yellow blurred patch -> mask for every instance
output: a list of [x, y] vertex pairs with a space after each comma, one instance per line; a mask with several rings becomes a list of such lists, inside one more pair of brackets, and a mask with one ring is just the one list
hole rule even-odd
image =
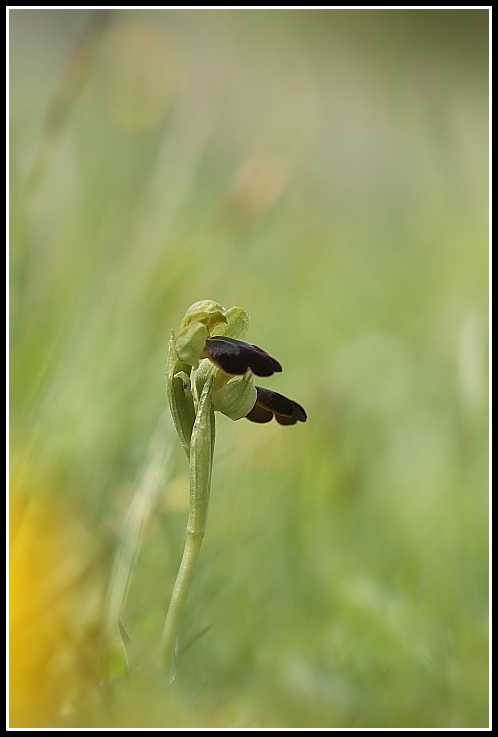
[[92, 537], [75, 514], [40, 489], [37, 497], [31, 488], [29, 495], [11, 488], [10, 542], [10, 633], [9, 637], [10, 659], [10, 727], [44, 727], [56, 724], [95, 690], [102, 601], [101, 579], [95, 572], [95, 545]]

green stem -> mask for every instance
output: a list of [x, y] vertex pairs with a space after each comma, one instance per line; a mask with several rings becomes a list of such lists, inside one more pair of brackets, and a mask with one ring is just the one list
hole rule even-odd
[[213, 380], [212, 375], [206, 382], [202, 390], [190, 444], [190, 485], [189, 512], [184, 549], [182, 559], [173, 590], [163, 632], [162, 647], [163, 661], [173, 682], [175, 675], [175, 651], [183, 609], [187, 598], [206, 528], [210, 490], [215, 428], [211, 399]]
[[176, 646], [182, 613], [191, 583], [195, 567], [199, 554], [204, 534], [198, 535], [192, 534], [187, 530], [185, 545], [181, 562], [173, 590], [164, 627], [162, 648], [164, 662], [170, 677], [170, 682], [174, 681], [176, 668]]

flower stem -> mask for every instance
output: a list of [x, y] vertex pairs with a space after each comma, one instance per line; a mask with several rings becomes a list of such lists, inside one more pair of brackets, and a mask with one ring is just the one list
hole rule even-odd
[[214, 377], [210, 376], [202, 389], [190, 444], [190, 484], [189, 511], [184, 549], [182, 559], [173, 590], [167, 614], [163, 633], [162, 646], [163, 661], [172, 682], [175, 677], [175, 652], [183, 609], [187, 598], [206, 528], [210, 489], [215, 430], [214, 415], [211, 403], [211, 395]]
[[185, 544], [182, 559], [173, 590], [164, 627], [162, 644], [163, 658], [171, 683], [174, 679], [176, 668], [176, 646], [182, 613], [191, 583], [195, 567], [199, 554], [204, 534], [198, 535], [191, 533], [187, 530]]

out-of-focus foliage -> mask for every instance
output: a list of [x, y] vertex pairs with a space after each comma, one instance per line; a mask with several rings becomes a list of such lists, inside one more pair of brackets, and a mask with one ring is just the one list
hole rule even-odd
[[[14, 726], [157, 727], [483, 727], [488, 724], [487, 317], [488, 13], [484, 10], [286, 10], [74, 10], [16, 9], [10, 16], [10, 264], [11, 556], [11, 719]], [[168, 336], [190, 304], [201, 298], [240, 306], [252, 316], [248, 338], [280, 360], [285, 371], [265, 384], [299, 401], [308, 410], [308, 423], [289, 428], [219, 418], [209, 526], [182, 628], [177, 680], [170, 692], [157, 666], [157, 647], [181, 551], [188, 494], [187, 465], [165, 409], [164, 368]]]

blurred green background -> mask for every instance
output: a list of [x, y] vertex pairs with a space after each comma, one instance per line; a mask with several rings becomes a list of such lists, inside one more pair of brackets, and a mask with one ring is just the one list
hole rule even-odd
[[[74, 10], [10, 10], [10, 322], [11, 576], [20, 592], [11, 603], [11, 717], [16, 724], [148, 727], [486, 727], [488, 723], [488, 423], [487, 419], [488, 213], [488, 10]], [[176, 685], [167, 693], [155, 663], [164, 617], [181, 554], [188, 498], [188, 465], [165, 408], [164, 371], [168, 337], [191, 303], [203, 298], [241, 307], [252, 317], [248, 338], [282, 362], [285, 371], [261, 383], [297, 400], [308, 411], [308, 423], [290, 428], [219, 418], [208, 531], [183, 621]], [[116, 595], [129, 672], [110, 600]]]

